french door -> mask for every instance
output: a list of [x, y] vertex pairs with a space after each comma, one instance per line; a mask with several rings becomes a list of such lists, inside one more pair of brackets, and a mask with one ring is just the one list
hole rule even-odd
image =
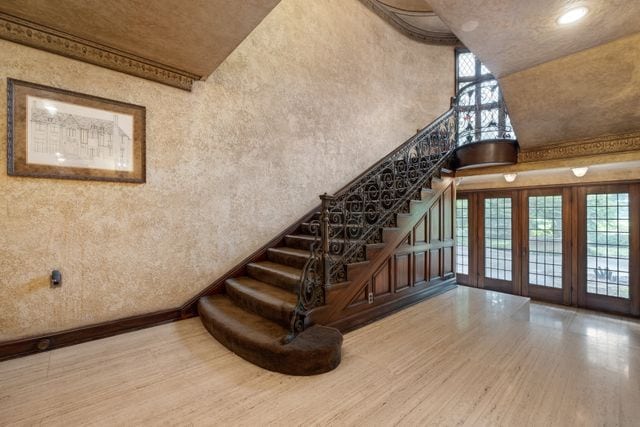
[[538, 300], [623, 314], [640, 315], [640, 182], [631, 184], [566, 186], [533, 189], [499, 190], [460, 193], [457, 197], [456, 216], [456, 277], [460, 284], [531, 297]]
[[501, 192], [499, 193], [483, 193], [478, 199], [479, 203], [478, 234], [477, 245], [480, 255], [477, 261], [478, 269], [478, 287], [509, 293], [519, 293], [519, 287], [515, 288], [520, 281], [513, 280], [517, 273], [516, 269], [517, 265], [514, 261], [514, 249], [517, 245], [516, 235], [517, 225], [517, 214], [516, 198], [513, 192]]
[[522, 191], [521, 196], [523, 222], [522, 233], [522, 295], [554, 303], [571, 304], [571, 240], [570, 201], [571, 193], [569, 189], [541, 189]]
[[640, 254], [640, 230], [638, 230], [640, 214], [640, 192], [638, 186], [622, 185], [582, 187], [578, 192], [578, 248], [579, 258], [585, 262], [579, 263], [577, 274], [578, 278], [577, 297], [578, 305], [583, 307], [627, 314], [640, 314], [640, 273], [638, 265]]

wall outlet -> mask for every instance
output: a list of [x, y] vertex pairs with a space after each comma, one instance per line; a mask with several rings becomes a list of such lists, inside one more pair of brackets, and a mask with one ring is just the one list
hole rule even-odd
[[62, 283], [62, 275], [60, 271], [58, 270], [53, 270], [50, 277], [50, 283], [52, 288], [60, 287]]
[[374, 300], [374, 295], [371, 291], [368, 295], [368, 302], [369, 304], [373, 304]]

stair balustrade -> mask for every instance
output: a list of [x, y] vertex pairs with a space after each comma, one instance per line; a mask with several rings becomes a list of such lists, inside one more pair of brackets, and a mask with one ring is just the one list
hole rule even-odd
[[325, 304], [326, 289], [329, 285], [346, 281], [347, 265], [366, 261], [366, 245], [382, 243], [382, 232], [385, 227], [394, 227], [397, 213], [408, 212], [410, 200], [419, 199], [422, 188], [447, 165], [457, 146], [489, 140], [516, 141], [497, 81], [489, 79], [465, 85], [452, 100], [452, 108], [415, 135], [334, 195], [321, 194], [321, 209], [319, 215], [310, 222], [309, 231], [315, 237], [300, 280], [298, 299], [292, 319], [290, 333], [284, 341], [289, 341], [305, 329], [308, 315], [310, 311]]

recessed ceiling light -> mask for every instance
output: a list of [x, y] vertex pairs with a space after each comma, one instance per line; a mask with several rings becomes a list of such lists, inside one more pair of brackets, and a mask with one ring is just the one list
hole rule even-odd
[[504, 174], [504, 178], [508, 183], [514, 182], [517, 176], [517, 174], [513, 173], [511, 174]]
[[465, 22], [461, 27], [462, 31], [466, 32], [470, 32], [475, 30], [479, 25], [479, 22], [476, 20], [472, 20]]
[[580, 167], [578, 168], [573, 168], [571, 169], [573, 173], [576, 177], [582, 177], [587, 173], [588, 169], [588, 167]]
[[565, 25], [573, 23], [581, 19], [586, 16], [589, 10], [587, 7], [581, 6], [569, 10], [563, 14], [557, 19], [557, 23], [561, 25]]

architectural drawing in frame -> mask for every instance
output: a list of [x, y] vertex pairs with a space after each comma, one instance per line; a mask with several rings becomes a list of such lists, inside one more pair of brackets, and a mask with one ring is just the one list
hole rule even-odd
[[132, 182], [145, 182], [144, 129], [145, 111], [143, 107], [8, 79], [8, 142], [8, 171], [10, 175], [56, 178], [85, 179]]

